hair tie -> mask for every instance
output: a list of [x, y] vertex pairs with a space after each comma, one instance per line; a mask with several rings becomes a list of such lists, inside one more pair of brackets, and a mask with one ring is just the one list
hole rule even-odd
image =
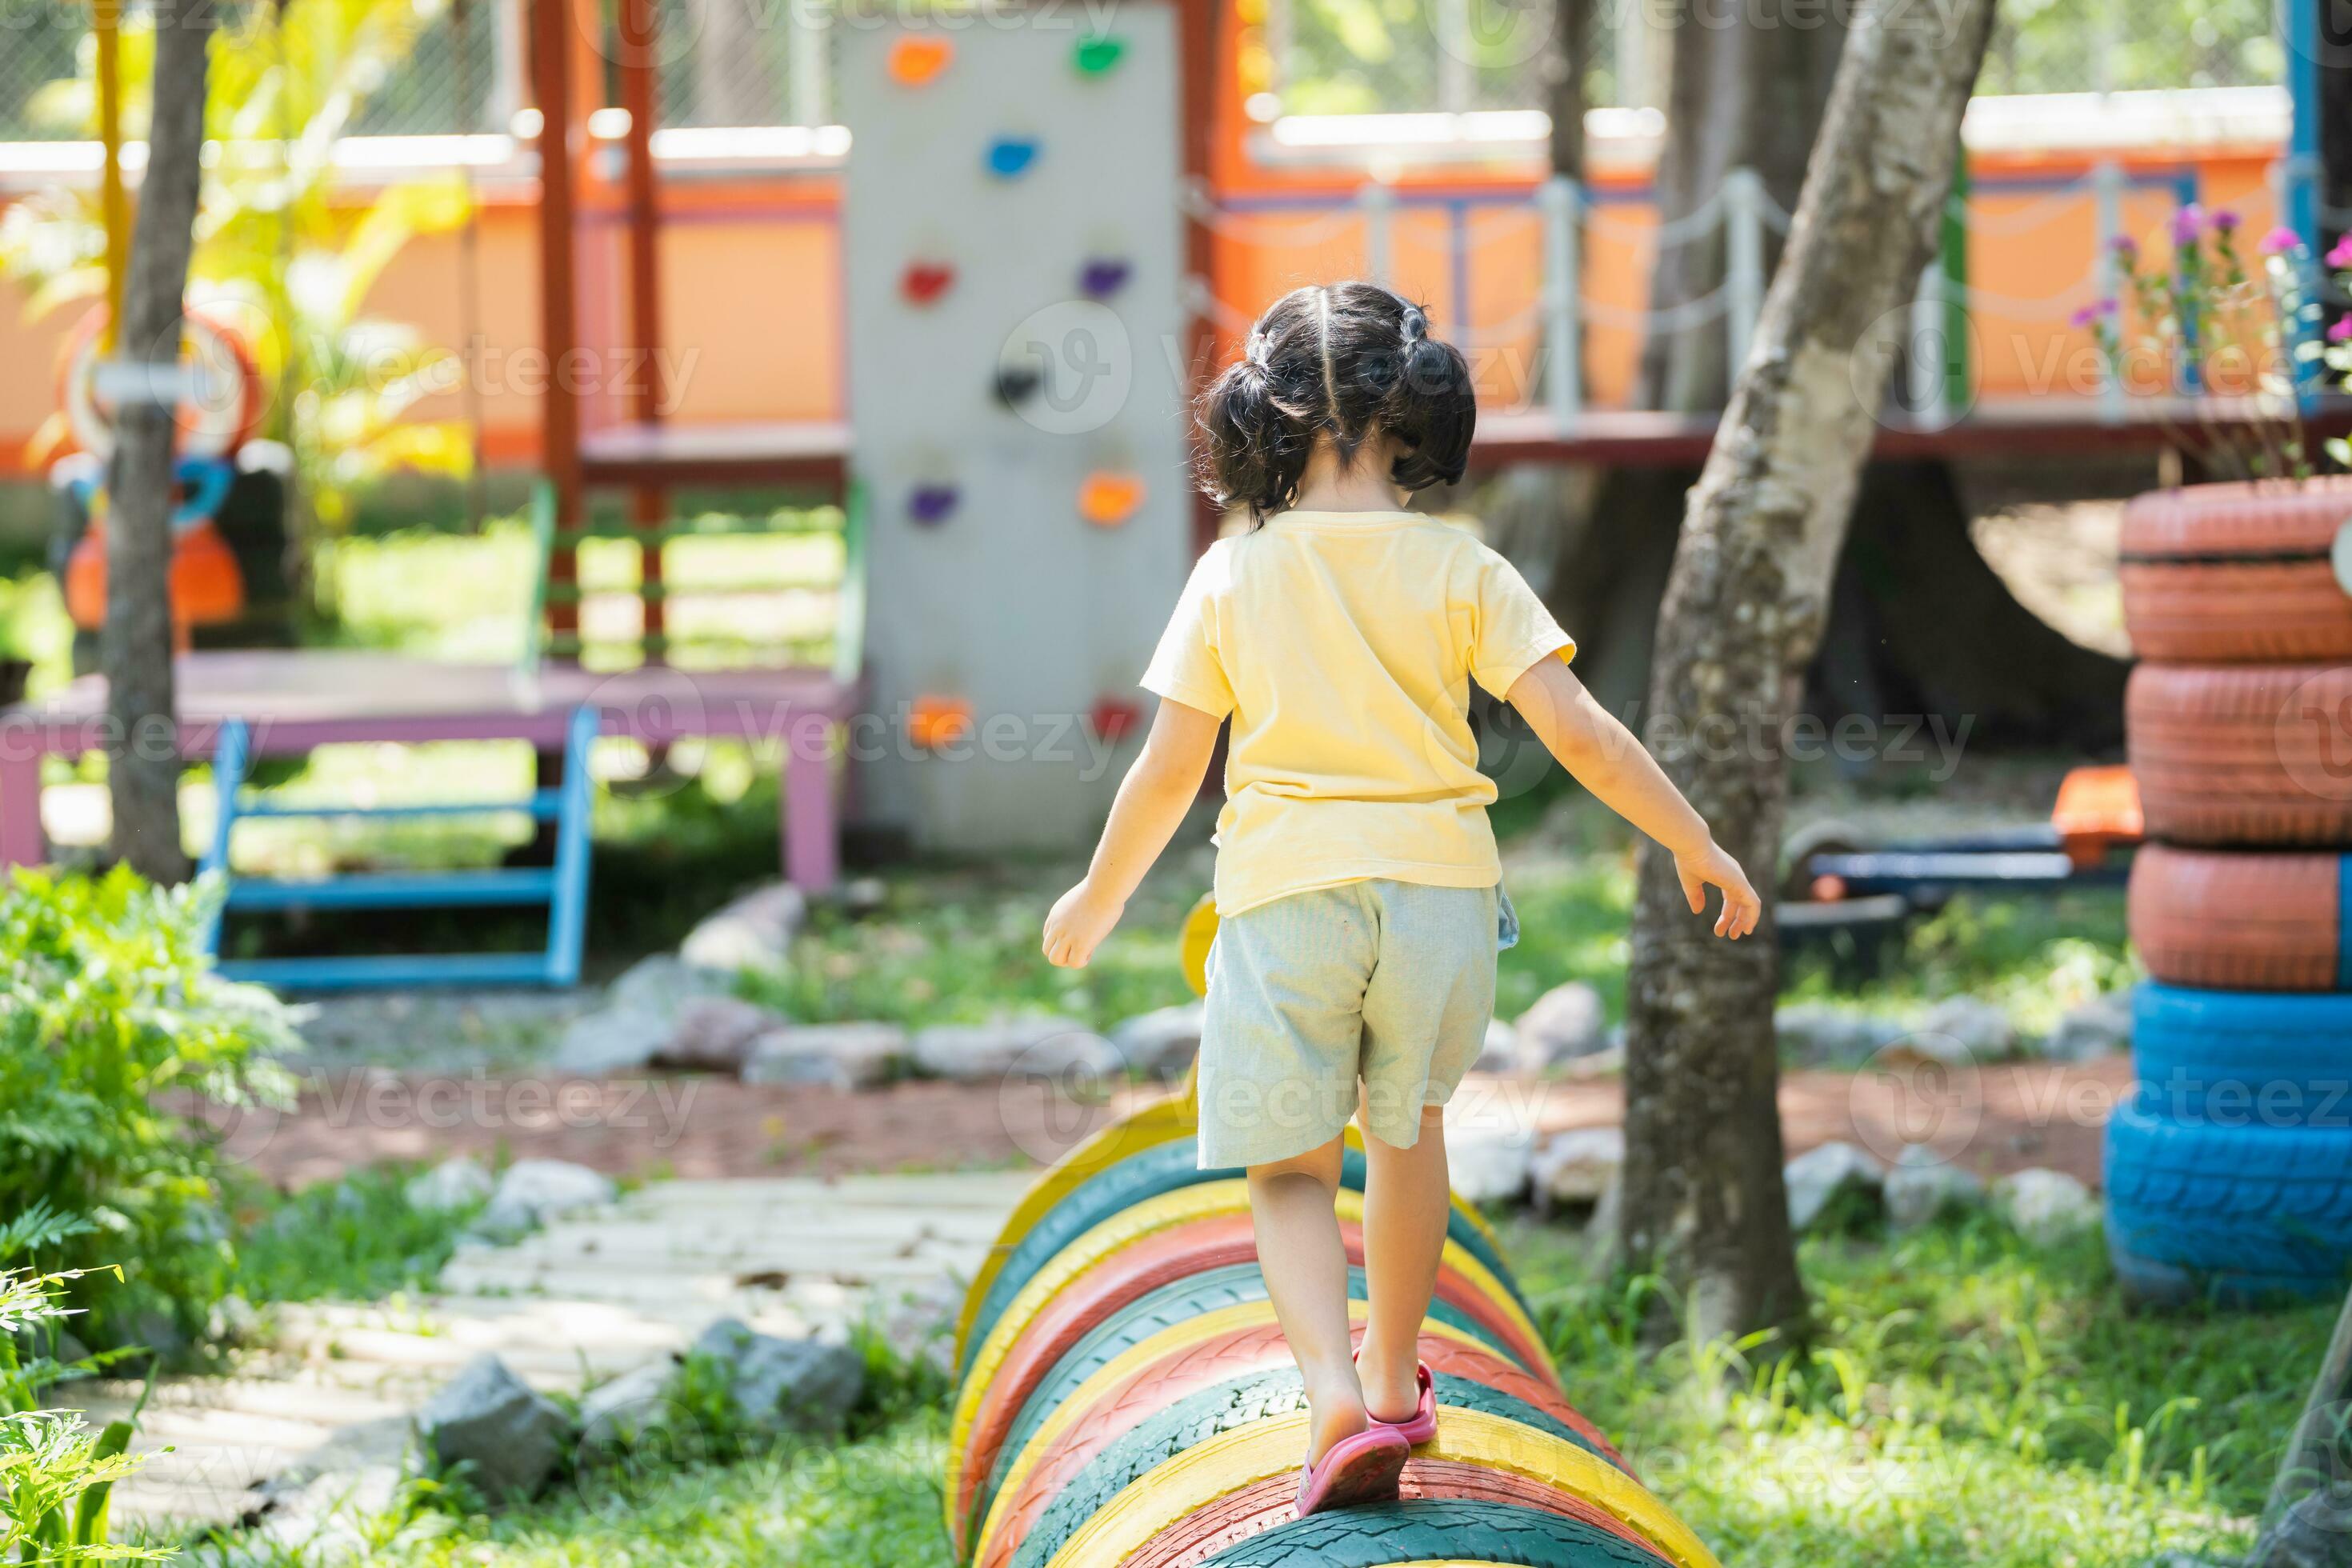
[[1410, 347], [1426, 337], [1428, 327], [1426, 315], [1419, 307], [1408, 304], [1404, 308], [1401, 321], [1401, 338], [1404, 346]]
[[1266, 353], [1269, 336], [1263, 324], [1254, 326], [1245, 344], [1244, 359], [1246, 363], [1265, 368], [1266, 364]]

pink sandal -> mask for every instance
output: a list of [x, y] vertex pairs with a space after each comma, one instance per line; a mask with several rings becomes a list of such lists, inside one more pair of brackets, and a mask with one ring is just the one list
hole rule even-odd
[[1418, 1405], [1414, 1415], [1403, 1421], [1389, 1422], [1376, 1416], [1369, 1416], [1374, 1430], [1384, 1428], [1397, 1432], [1412, 1447], [1431, 1441], [1435, 1436], [1437, 1424], [1433, 1375], [1426, 1363], [1417, 1363]]
[[1412, 1447], [1395, 1427], [1376, 1425], [1366, 1431], [1335, 1443], [1318, 1464], [1303, 1467], [1296, 1513], [1301, 1519], [1318, 1512], [1396, 1499], [1400, 1476]]

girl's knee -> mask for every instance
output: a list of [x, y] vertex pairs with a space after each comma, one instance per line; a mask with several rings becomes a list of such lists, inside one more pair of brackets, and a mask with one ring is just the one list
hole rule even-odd
[[1335, 1138], [1324, 1145], [1288, 1159], [1246, 1167], [1246, 1174], [1252, 1184], [1262, 1184], [1293, 1176], [1305, 1177], [1336, 1192], [1341, 1177], [1343, 1156], [1342, 1140]]

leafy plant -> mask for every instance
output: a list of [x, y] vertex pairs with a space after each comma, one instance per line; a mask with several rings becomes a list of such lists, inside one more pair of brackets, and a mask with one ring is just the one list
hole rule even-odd
[[[117, 1420], [92, 1435], [78, 1412], [37, 1409], [36, 1397], [54, 1384], [97, 1371], [108, 1358], [83, 1355], [63, 1363], [56, 1357], [58, 1322], [73, 1313], [64, 1301], [66, 1288], [82, 1276], [81, 1271], [47, 1274], [0, 1268], [0, 1559], [13, 1555], [26, 1565], [162, 1558], [163, 1552], [110, 1542], [110, 1505], [112, 1485], [139, 1466], [127, 1453], [134, 1419]], [[0, 1227], [0, 1263], [88, 1234], [91, 1223], [37, 1202]]]
[[[2170, 251], [2161, 266], [2145, 262], [2137, 243], [2126, 236], [2110, 247], [2119, 289], [2075, 313], [2074, 325], [2089, 330], [2115, 383], [2130, 395], [2190, 398], [2198, 428], [2178, 432], [2181, 445], [2202, 453], [2209, 471], [2251, 479], [2307, 479], [2315, 470], [2303, 426], [2298, 389], [2316, 368], [2321, 349], [2314, 340], [2320, 310], [2305, 286], [2306, 254], [2294, 230], [2276, 227], [2263, 238], [2251, 266], [2240, 249], [2241, 219], [2226, 208], [2210, 214], [2192, 203], [2179, 209], [2169, 226]], [[2216, 417], [2221, 401], [2250, 418], [2226, 422]]]
[[[346, 521], [354, 490], [389, 470], [404, 468], [462, 476], [471, 469], [472, 441], [463, 423], [412, 418], [425, 398], [460, 384], [460, 363], [407, 325], [368, 314], [365, 301], [384, 268], [414, 237], [457, 228], [471, 214], [470, 194], [455, 177], [390, 185], [354, 221], [335, 183], [334, 147], [359, 109], [446, 9], [445, 0], [309, 0], [303, 5], [226, 8], [211, 55], [207, 134], [226, 151], [206, 171], [190, 291], [191, 305], [235, 322], [278, 397], [264, 427], [294, 449], [302, 500], [329, 528]], [[102, 298], [104, 238], [95, 196], [53, 187], [0, 213], [0, 272], [26, 287], [28, 319]], [[28, 111], [48, 129], [94, 136], [97, 102], [94, 52], [83, 50], [79, 72], [38, 89]], [[152, 60], [152, 22], [133, 13], [123, 23], [121, 55], [127, 136], [140, 135]], [[35, 449], [54, 448], [65, 436], [61, 416], [46, 426]]]
[[0, 1214], [22, 1214], [42, 1205], [81, 1220], [38, 1243], [52, 1274], [70, 1277], [69, 1298], [84, 1313], [83, 1336], [99, 1346], [194, 1341], [229, 1285], [233, 1262], [221, 1201], [225, 1137], [290, 1101], [288, 1077], [268, 1054], [295, 1043], [286, 1010], [265, 990], [225, 982], [211, 970], [200, 942], [203, 893], [156, 889], [121, 868], [99, 879], [18, 870], [0, 892]]

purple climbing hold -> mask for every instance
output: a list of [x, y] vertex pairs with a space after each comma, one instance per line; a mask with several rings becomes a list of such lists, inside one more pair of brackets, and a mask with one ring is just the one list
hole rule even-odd
[[960, 490], [955, 485], [926, 484], [916, 486], [909, 495], [908, 512], [912, 521], [927, 526], [936, 526], [945, 521], [956, 509], [960, 500]]
[[1129, 280], [1131, 271], [1129, 264], [1123, 259], [1098, 258], [1086, 261], [1080, 275], [1080, 288], [1087, 297], [1099, 300], [1116, 294]]

